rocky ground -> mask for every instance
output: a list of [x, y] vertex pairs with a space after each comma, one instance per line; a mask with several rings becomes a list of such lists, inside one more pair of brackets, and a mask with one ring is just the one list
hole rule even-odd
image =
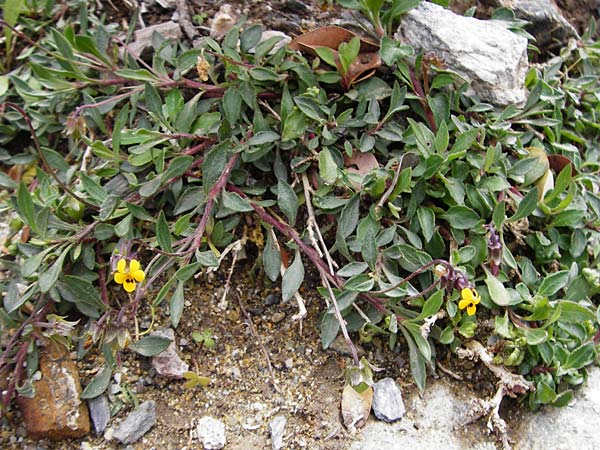
[[[376, 389], [375, 412], [361, 432], [349, 432], [341, 422], [340, 405], [347, 359], [345, 344], [339, 339], [328, 352], [322, 350], [317, 328], [324, 304], [309, 282], [302, 292], [309, 314], [302, 320], [294, 320], [298, 310], [294, 303], [282, 303], [278, 286], [273, 286], [252, 270], [253, 250], [248, 248], [248, 258], [237, 262], [226, 305], [221, 301], [232, 260], [226, 258], [219, 272], [204, 276], [186, 295], [187, 301], [182, 322], [173, 335], [175, 344], [162, 361], [125, 352], [121, 371], [110, 378], [108, 394], [85, 404], [77, 420], [85, 421], [89, 407], [91, 432], [79, 439], [55, 441], [29, 439], [20, 408], [11, 409], [1, 420], [0, 447], [35, 449], [189, 449], [194, 448], [244, 450], [272, 448], [369, 450], [378, 448], [461, 449], [492, 450], [502, 448], [502, 441], [487, 431], [487, 416], [478, 413], [495, 392], [494, 380], [482, 365], [447, 355], [437, 373], [421, 397], [411, 382], [405, 346], [399, 345], [394, 353], [377, 337], [362, 349], [370, 361], [382, 369], [375, 379], [389, 379]], [[594, 437], [595, 424], [600, 417], [600, 371], [592, 370], [589, 384], [569, 407], [532, 414], [516, 401], [503, 406], [501, 415], [508, 421], [510, 439], [517, 449], [600, 449], [600, 441]], [[352, 19], [326, 2], [289, 0], [273, 1], [247, 1], [238, 2], [232, 13], [249, 13], [251, 20], [263, 22], [266, 27], [293, 36], [320, 25], [339, 20], [347, 22]], [[145, 3], [142, 16], [145, 27], [173, 21], [178, 38], [195, 39], [212, 32], [221, 2], [195, 1], [188, 3], [166, 0]], [[80, 376], [84, 387], [97, 375], [104, 362], [100, 351], [93, 350], [72, 369], [74, 379]], [[168, 333], [169, 313], [166, 307], [158, 310], [156, 320], [142, 319], [138, 328]], [[124, 25], [130, 14], [131, 4], [104, 5], [111, 20]], [[62, 355], [48, 362], [47, 373], [57, 373], [58, 385], [48, 387], [51, 393], [61, 382], [65, 362], [71, 355]], [[206, 386], [189, 387], [181, 376], [188, 370], [196, 373]], [[578, 29], [564, 25], [565, 37], [581, 31], [583, 13], [572, 22]], [[73, 418], [73, 410], [65, 412], [67, 422]], [[149, 311], [143, 308], [139, 317], [149, 317]], [[22, 407], [36, 410], [36, 402]], [[85, 422], [75, 425], [85, 431]], [[68, 387], [62, 400], [67, 403]]]

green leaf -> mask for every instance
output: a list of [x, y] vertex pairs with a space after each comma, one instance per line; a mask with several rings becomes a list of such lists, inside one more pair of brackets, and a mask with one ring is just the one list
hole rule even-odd
[[315, 47], [314, 49], [321, 60], [333, 67], [337, 68], [335, 52], [331, 49], [327, 47]]
[[269, 143], [276, 142], [280, 139], [280, 135], [273, 131], [259, 131], [252, 136], [246, 143], [249, 146], [256, 146], [263, 145]]
[[422, 312], [413, 320], [422, 320], [430, 317], [436, 314], [442, 306], [444, 298], [444, 290], [438, 290], [432, 295], [428, 298], [423, 306]]
[[97, 318], [100, 316], [99, 311], [104, 311], [108, 308], [102, 302], [97, 288], [93, 286], [91, 282], [81, 277], [70, 275], [64, 275], [56, 285], [61, 297], [65, 300], [75, 304], [78, 310], [84, 314], [92, 318]]
[[543, 296], [551, 296], [555, 294], [562, 288], [565, 286], [569, 278], [569, 272], [565, 270], [553, 273], [544, 278], [538, 290], [538, 295]]
[[279, 180], [278, 185], [277, 201], [278, 205], [281, 210], [286, 216], [288, 220], [290, 226], [294, 226], [296, 221], [297, 212], [299, 207], [299, 203], [297, 195], [289, 184], [283, 180]]
[[417, 347], [424, 358], [427, 361], [431, 360], [432, 354], [431, 347], [429, 343], [426, 338], [424, 338], [421, 332], [421, 328], [417, 323], [405, 321], [403, 325], [411, 334]]
[[151, 222], [155, 222], [155, 218], [150, 215], [146, 210], [146, 209], [138, 205], [131, 203], [127, 203], [125, 205], [131, 214], [137, 219], [144, 221]]
[[259, 43], [263, 32], [261, 24], [256, 24], [249, 27], [242, 32], [240, 36], [240, 49], [245, 53], [254, 47]]
[[448, 146], [449, 142], [449, 134], [448, 127], [446, 121], [442, 121], [438, 129], [434, 142], [434, 147], [437, 152], [441, 154], [445, 152]]
[[63, 266], [65, 258], [71, 248], [71, 245], [67, 245], [64, 249], [60, 255], [54, 263], [45, 271], [40, 274], [38, 281], [38, 285], [42, 293], [47, 293], [56, 283], [63, 270]]
[[527, 194], [519, 203], [518, 208], [516, 212], [507, 222], [513, 222], [521, 219], [530, 215], [535, 209], [537, 205], [538, 199], [538, 187], [533, 187]]
[[191, 277], [197, 273], [201, 266], [201, 262], [194, 262], [196, 263], [187, 264], [181, 267], [177, 271], [174, 276], [181, 282], [185, 282], [191, 278]]
[[304, 267], [301, 259], [300, 252], [296, 250], [295, 258], [291, 265], [286, 270], [282, 278], [282, 301], [286, 302], [298, 291], [304, 279]]
[[130, 345], [130, 349], [134, 351], [143, 356], [149, 357], [157, 355], [161, 353], [168, 348], [172, 341], [170, 339], [158, 336], [153, 335], [149, 335], [144, 337], [135, 343]]
[[564, 300], [560, 302], [560, 321], [566, 323], [581, 323], [587, 321], [594, 321], [596, 317], [593, 311], [586, 307], [578, 303]]
[[210, 190], [216, 183], [223, 172], [227, 163], [228, 153], [228, 147], [224, 145], [219, 145], [212, 149], [206, 156], [202, 165], [203, 181], [203, 185], [205, 194], [208, 194]]
[[281, 257], [280, 252], [276, 246], [273, 239], [271, 232], [267, 232], [267, 238], [262, 257], [263, 259], [263, 264], [265, 272], [271, 281], [276, 281], [280, 273], [281, 263]]
[[479, 130], [475, 129], [472, 129], [467, 131], [460, 134], [456, 139], [454, 144], [451, 148], [449, 154], [459, 153], [465, 151], [471, 148], [478, 134]]
[[338, 232], [342, 238], [346, 238], [352, 234], [356, 227], [358, 223], [359, 213], [360, 199], [359, 195], [354, 195], [343, 208], [341, 212], [340, 218], [338, 224]]
[[161, 210], [158, 217], [156, 224], [156, 235], [158, 244], [161, 249], [166, 252], [172, 253], [172, 241], [168, 223], [167, 223], [164, 212], [165, 211]]
[[281, 141], [284, 142], [295, 139], [303, 135], [306, 131], [310, 122], [306, 115], [302, 111], [298, 109], [293, 109], [287, 116], [285, 119], [282, 119], [283, 124], [282, 129], [282, 134]]
[[116, 209], [119, 204], [120, 200], [116, 195], [109, 195], [104, 201], [101, 206], [98, 217], [100, 221], [105, 221], [109, 219], [112, 215]]
[[252, 207], [247, 199], [243, 198], [238, 194], [233, 192], [229, 192], [224, 190], [222, 193], [222, 199], [224, 207], [233, 211], [240, 212], [249, 212], [254, 211], [254, 208]]
[[425, 207], [418, 207], [417, 214], [418, 220], [426, 242], [430, 242], [434, 234], [435, 230], [435, 214], [431, 208]]
[[334, 184], [337, 179], [338, 173], [338, 169], [337, 165], [334, 160], [329, 149], [326, 147], [319, 152], [319, 173], [321, 177], [326, 184]]
[[181, 280], [177, 286], [171, 298], [170, 303], [170, 316], [171, 322], [174, 328], [177, 328], [181, 318], [183, 312], [184, 304], [184, 284]]
[[591, 364], [596, 358], [596, 353], [594, 343], [590, 342], [579, 347], [570, 353], [567, 358], [566, 363], [562, 367], [563, 370], [572, 369], [580, 369]]
[[347, 73], [351, 64], [357, 60], [359, 54], [360, 48], [360, 40], [358, 37], [354, 37], [347, 43], [341, 43], [339, 46], [339, 57], [341, 65], [342, 65], [343, 73]]
[[90, 399], [95, 398], [99, 396], [105, 392], [109, 385], [111, 380], [112, 370], [106, 364], [104, 369], [95, 376], [92, 380], [86, 387], [80, 396], [81, 399]]
[[145, 83], [145, 88], [144, 90], [146, 103], [149, 110], [159, 119], [163, 119], [162, 108], [163, 103], [160, 95], [157, 90], [153, 85], [149, 83]]
[[100, 186], [100, 184], [83, 172], [79, 172], [79, 177], [82, 183], [84, 190], [89, 194], [91, 198], [99, 204], [103, 203], [108, 195], [106, 191]]
[[415, 383], [420, 391], [423, 392], [425, 388], [426, 380], [426, 372], [425, 359], [417, 347], [410, 333], [402, 325], [400, 328], [406, 340], [409, 350], [409, 359], [411, 371]]
[[232, 128], [237, 122], [240, 115], [242, 104], [242, 97], [238, 89], [234, 87], [228, 88], [223, 97], [222, 105], [224, 114], [226, 119], [229, 123]]
[[184, 156], [180, 156], [173, 158], [173, 159], [163, 174], [162, 173], [161, 179], [166, 182], [174, 178], [178, 178], [182, 176], [190, 166], [195, 159], [191, 156], [186, 155]]
[[348, 280], [344, 283], [344, 289], [354, 292], [368, 292], [373, 288], [374, 284], [374, 279], [368, 274], [360, 274], [353, 276]]
[[326, 313], [324, 314], [319, 326], [320, 330], [320, 334], [322, 346], [325, 351], [328, 348], [338, 335], [340, 328], [340, 324], [335, 315]]
[[545, 342], [548, 338], [548, 333], [546, 330], [539, 328], [524, 328], [523, 331], [525, 337], [528, 345], [536, 346]]
[[409, 272], [413, 272], [415, 271], [432, 260], [431, 256], [427, 253], [419, 250], [408, 244], [398, 244], [389, 248], [384, 251], [385, 255], [397, 261], [398, 264], [405, 270]]
[[33, 230], [37, 230], [37, 225], [35, 221], [35, 213], [34, 204], [30, 193], [26, 185], [22, 181], [19, 185], [17, 192], [17, 205], [18, 211], [20, 215], [24, 222], [28, 224]]
[[448, 211], [441, 216], [443, 219], [447, 220], [452, 228], [463, 230], [471, 229], [475, 227], [481, 220], [478, 214], [470, 208], [466, 206], [452, 206]]
[[490, 273], [486, 271], [486, 276], [485, 283], [487, 287], [490, 297], [495, 304], [499, 306], [509, 306], [511, 299], [510, 294], [501, 282], [494, 276]]
[[[368, 264], [364, 262], [353, 261], [348, 264], [337, 271], [337, 275], [341, 277], [350, 277], [359, 274], [363, 272], [368, 268]], [[600, 307], [599, 310], [600, 313]], [[599, 321], [600, 323], [600, 318]]]

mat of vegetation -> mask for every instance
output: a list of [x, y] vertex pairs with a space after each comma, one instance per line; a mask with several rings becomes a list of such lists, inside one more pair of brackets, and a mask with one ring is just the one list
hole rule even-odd
[[596, 361], [600, 318], [596, 293], [600, 292], [600, 209], [599, 182], [600, 47], [585, 36], [527, 74], [528, 102], [500, 109], [466, 95], [468, 84], [438, 61], [393, 40], [390, 32], [414, 2], [360, 1], [360, 8], [374, 25], [374, 36], [365, 40], [348, 32], [335, 47], [324, 45], [330, 36], [318, 35], [317, 44], [281, 46], [277, 36], [262, 40], [262, 26], [241, 21], [220, 41], [205, 37], [201, 48], [153, 36], [151, 55], [135, 56], [126, 45], [131, 37], [88, 10], [85, 2], [66, 13], [38, 7], [13, 15], [4, 13], [5, 50], [0, 58], [4, 74], [0, 76], [0, 201], [11, 226], [0, 261], [9, 276], [0, 281], [3, 336], [0, 369], [9, 379], [3, 399], [7, 404], [15, 394], [31, 395], [38, 354], [36, 343], [49, 339], [78, 346], [79, 355], [102, 349], [107, 365], [82, 394], [88, 398], [102, 394], [124, 351], [153, 356], [168, 347], [169, 339], [145, 335], [138, 325], [140, 305], [168, 309], [173, 328], [185, 319], [185, 289], [199, 273], [219, 266], [226, 255], [237, 255], [250, 241], [260, 249], [254, 270], [264, 271], [266, 284], [280, 284], [283, 300], [297, 302], [299, 318], [305, 313], [299, 290], [309, 270], [318, 274], [325, 309], [319, 327], [325, 349], [341, 332], [354, 355], [346, 381], [360, 393], [371, 387], [373, 365], [358, 356], [349, 334], [366, 343], [377, 335], [405, 348], [415, 384], [422, 390], [442, 345], [457, 353], [472, 352], [498, 371], [504, 395], [525, 394], [532, 409], [544, 404], [566, 405], [572, 397], [572, 387], [585, 382], [585, 368]]

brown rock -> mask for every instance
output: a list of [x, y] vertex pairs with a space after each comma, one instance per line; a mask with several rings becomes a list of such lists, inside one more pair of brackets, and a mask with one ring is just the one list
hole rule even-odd
[[88, 411], [84, 403], [80, 400], [81, 386], [77, 367], [63, 346], [51, 343], [40, 351], [40, 368], [42, 375], [41, 380], [34, 382], [35, 396], [32, 398], [18, 397], [17, 401], [20, 406], [29, 437], [36, 439], [48, 439], [57, 440], [80, 437], [90, 432], [90, 424]]

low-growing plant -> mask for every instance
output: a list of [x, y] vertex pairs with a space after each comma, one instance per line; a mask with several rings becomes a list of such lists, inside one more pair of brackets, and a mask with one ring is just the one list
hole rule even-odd
[[[3, 105], [0, 152], [3, 211], [12, 228], [3, 244], [1, 264], [11, 276], [0, 282], [3, 294], [2, 323], [11, 336], [3, 342], [0, 370], [12, 372], [4, 403], [17, 391], [30, 396], [37, 355], [36, 342], [56, 336], [73, 336], [80, 356], [99, 346], [107, 363], [83, 393], [86, 398], [102, 394], [127, 348], [149, 357], [165, 350], [170, 341], [138, 329], [142, 303], [151, 313], [167, 309], [174, 328], [182, 321], [187, 286], [203, 271], [212, 270], [247, 242], [251, 222], [264, 274], [274, 283], [280, 283], [283, 301], [294, 299], [304, 308], [299, 292], [308, 264], [318, 275], [325, 306], [319, 328], [324, 349], [341, 333], [353, 352], [348, 381], [360, 390], [372, 383], [372, 365], [359, 359], [350, 332], [366, 343], [383, 338], [407, 352], [414, 381], [421, 391], [441, 352], [482, 354], [478, 342], [486, 343], [490, 364], [508, 368], [528, 383], [513, 385], [512, 395], [528, 392], [530, 407], [567, 404], [573, 387], [585, 381], [586, 367], [597, 361], [600, 315], [595, 296], [600, 290], [600, 224], [598, 114], [598, 43], [574, 43], [544, 65], [532, 68], [527, 75], [528, 102], [500, 109], [465, 94], [469, 85], [430, 56], [417, 55], [384, 36], [379, 50], [386, 70], [348, 87], [302, 54], [277, 45], [279, 37], [261, 40], [262, 27], [241, 22], [220, 43], [208, 37], [198, 49], [154, 35], [151, 61], [132, 54], [117, 32], [82, 7], [78, 26], [70, 19], [31, 38], [37, 43], [27, 50], [27, 61], [8, 74], [9, 86], [0, 96]], [[356, 40], [339, 49], [351, 64]], [[378, 15], [384, 2], [361, 2]], [[189, 387], [205, 382], [190, 372]], [[80, 327], [64, 318], [80, 320]]]

